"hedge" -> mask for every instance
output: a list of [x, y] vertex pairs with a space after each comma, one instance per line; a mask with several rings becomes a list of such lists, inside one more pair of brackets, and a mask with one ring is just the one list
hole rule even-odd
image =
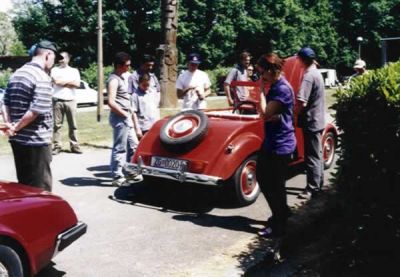
[[339, 168], [338, 182], [350, 189], [361, 190], [365, 191], [370, 190], [377, 197], [378, 192], [389, 193], [399, 190], [400, 178], [400, 63], [394, 63], [356, 78], [351, 82], [349, 90], [339, 90], [336, 95], [337, 102], [333, 107], [336, 112], [336, 122], [342, 132], [340, 136], [341, 148], [341, 156], [338, 162]]

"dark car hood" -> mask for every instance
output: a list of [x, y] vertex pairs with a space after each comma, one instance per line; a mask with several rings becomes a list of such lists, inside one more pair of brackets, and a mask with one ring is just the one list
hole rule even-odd
[[36, 196], [55, 196], [48, 192], [43, 190], [28, 186], [19, 184], [17, 183], [5, 181], [0, 180], [0, 201], [2, 200], [20, 198]]

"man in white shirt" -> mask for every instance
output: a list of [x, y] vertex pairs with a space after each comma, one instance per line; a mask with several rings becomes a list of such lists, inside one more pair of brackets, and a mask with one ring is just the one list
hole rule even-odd
[[76, 88], [80, 87], [80, 74], [78, 70], [69, 66], [69, 62], [71, 57], [69, 53], [65, 52], [60, 52], [63, 59], [59, 61], [59, 66], [55, 67], [50, 71], [54, 86], [53, 102], [54, 122], [53, 145], [53, 155], [58, 154], [61, 150], [61, 129], [63, 124], [64, 116], [66, 117], [68, 123], [69, 131], [70, 148], [72, 153], [82, 154], [77, 138], [76, 111], [77, 107], [75, 91]]
[[199, 54], [193, 53], [188, 56], [187, 62], [188, 64], [188, 69], [181, 74], [179, 76], [176, 83], [177, 94], [178, 98], [183, 100], [182, 110], [195, 109], [206, 109], [206, 103], [205, 99], [211, 92], [211, 83], [207, 73], [198, 69], [199, 64], [201, 63], [201, 59]]

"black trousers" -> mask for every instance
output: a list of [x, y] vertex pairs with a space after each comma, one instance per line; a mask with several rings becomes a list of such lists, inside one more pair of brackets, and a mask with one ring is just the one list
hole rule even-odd
[[273, 226], [271, 226], [274, 232], [283, 234], [285, 231], [289, 208], [287, 204], [286, 183], [288, 165], [291, 159], [291, 154], [287, 155], [279, 155], [267, 153], [261, 150], [258, 155], [256, 172], [257, 180], [261, 190], [267, 201], [272, 213], [273, 221]]
[[52, 160], [51, 145], [45, 146], [31, 146], [23, 145], [19, 143], [15, 142], [11, 142], [14, 158], [18, 182], [22, 184], [28, 185], [46, 190], [51, 192], [52, 186], [52, 176], [51, 171], [50, 164]]

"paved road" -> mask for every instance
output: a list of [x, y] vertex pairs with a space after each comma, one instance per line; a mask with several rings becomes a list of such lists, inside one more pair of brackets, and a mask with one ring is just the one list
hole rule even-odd
[[[241, 208], [235, 207], [227, 196], [213, 190], [195, 187], [182, 184], [178, 186], [163, 182], [149, 185], [138, 183], [130, 187], [118, 188], [110, 186], [110, 179], [107, 173], [110, 150], [94, 150], [86, 149], [85, 153], [81, 155], [62, 153], [54, 158], [52, 165], [54, 181], [54, 192], [69, 201], [80, 219], [89, 225], [88, 233], [53, 259], [53, 264], [40, 273], [40, 277], [68, 276], [77, 277], [110, 276], [240, 276], [246, 268], [262, 257], [265, 251], [258, 240], [255, 234], [270, 213], [265, 200], [261, 196], [252, 206]], [[305, 175], [300, 175], [288, 180], [289, 203], [294, 206], [298, 201], [295, 196], [305, 181]], [[0, 159], [2, 179], [15, 180], [15, 176], [12, 156], [3, 156]]]

